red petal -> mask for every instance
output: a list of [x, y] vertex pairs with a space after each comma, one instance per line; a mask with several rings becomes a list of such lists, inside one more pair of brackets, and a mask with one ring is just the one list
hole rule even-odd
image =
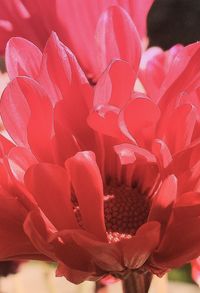
[[29, 255], [33, 255], [37, 253], [36, 249], [34, 248], [25, 234], [23, 230], [23, 222], [26, 215], [25, 209], [21, 206], [16, 198], [10, 196], [4, 195], [1, 190], [0, 199], [1, 202], [0, 207], [0, 252], [1, 250], [0, 257], [1, 260], [10, 259], [14, 259], [21, 256]]
[[179, 219], [180, 220], [183, 218], [187, 218], [198, 217], [200, 214], [200, 193], [198, 192], [188, 192], [179, 196], [179, 197], [176, 202], [174, 209], [174, 215], [175, 219]]
[[[122, 270], [123, 266], [121, 262], [121, 252], [116, 244], [112, 244], [104, 243], [99, 241], [92, 235], [82, 230], [68, 230], [62, 231], [56, 235], [52, 241], [52, 243], [54, 246], [57, 257], [61, 260], [68, 266], [73, 269], [84, 271], [89, 271], [101, 270], [109, 272]], [[78, 255], [79, 257], [75, 259], [74, 255]], [[61, 239], [61, 242], [58, 242], [58, 239]], [[95, 266], [92, 265], [95, 264]]]
[[[84, 271], [72, 269], [72, 268], [62, 264], [62, 263], [58, 265], [56, 272], [56, 276], [59, 277], [65, 277], [68, 281], [73, 283], [75, 284], [79, 284], [85, 281], [90, 280], [91, 280], [91, 276], [93, 273], [93, 271]], [[93, 279], [92, 281], [94, 281]]]
[[176, 199], [177, 193], [177, 180], [175, 176], [174, 175], [170, 175], [170, 176], [166, 178], [164, 182], [162, 184], [158, 192], [154, 198], [153, 197], [153, 202], [151, 208], [148, 219], [150, 221], [157, 221], [164, 225], [166, 225], [167, 224], [172, 211], [173, 205]]
[[54, 227], [45, 217], [39, 210], [35, 209], [36, 210], [31, 211], [27, 216], [24, 223], [24, 230], [30, 240], [38, 251], [43, 254], [47, 256], [51, 259], [54, 260], [56, 259], [53, 251], [53, 247], [49, 244], [49, 240], [56, 231]]
[[162, 241], [158, 249], [153, 258], [154, 262], [159, 266], [166, 268], [178, 267], [186, 263], [199, 256], [200, 246], [200, 234], [197, 227], [200, 227], [200, 217], [195, 217], [191, 218], [183, 218], [176, 223], [172, 223], [165, 232], [165, 236]]
[[2, 156], [8, 153], [12, 147], [13, 148], [15, 146], [12, 142], [2, 135], [0, 133], [0, 156]]
[[[86, 230], [95, 235], [100, 239], [104, 241], [107, 241], [105, 230], [104, 215], [104, 209], [103, 200], [104, 196], [103, 191], [103, 185], [101, 175], [98, 167], [95, 160], [93, 152], [78, 152], [75, 156], [71, 158], [66, 161], [66, 167], [69, 169], [73, 187], [78, 201], [79, 202], [80, 210], [83, 221], [84, 226]], [[92, 209], [90, 208], [92, 204]]]
[[29, 190], [33, 195], [37, 202], [39, 206], [44, 213], [49, 219], [58, 229], [75, 228], [77, 227], [77, 225], [71, 202], [71, 191], [70, 186], [69, 177], [66, 170], [60, 166], [42, 163], [33, 166], [26, 172], [24, 180]]
[[159, 243], [160, 237], [160, 224], [157, 222], [147, 222], [146, 224], [142, 225], [138, 231], [137, 232], [135, 236], [128, 240], [124, 240], [119, 243], [122, 248], [124, 256], [124, 262], [126, 267], [130, 269], [136, 269], [141, 267], [147, 260], [153, 251], [155, 250]]
[[161, 167], [161, 168], [165, 168], [170, 164], [172, 160], [172, 156], [169, 150], [167, 144], [166, 146], [165, 142], [159, 139], [155, 139], [152, 144], [152, 151], [153, 153], [156, 157]]

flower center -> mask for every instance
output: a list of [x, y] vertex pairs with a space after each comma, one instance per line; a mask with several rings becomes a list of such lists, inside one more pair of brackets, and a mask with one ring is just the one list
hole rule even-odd
[[[113, 182], [109, 182], [106, 186], [104, 192], [106, 194], [104, 197], [104, 212], [105, 222], [107, 233], [107, 237], [109, 242], [117, 242], [123, 239], [128, 239], [132, 237], [136, 232], [139, 227], [146, 222], [149, 213], [150, 203], [145, 194], [141, 194], [136, 187], [130, 187], [123, 184], [119, 185]], [[84, 230], [84, 225], [83, 223], [80, 209], [75, 193], [72, 193], [71, 199], [76, 219], [80, 227]]]
[[118, 185], [112, 182], [105, 188], [105, 193], [107, 194], [104, 198], [104, 207], [105, 221], [107, 232], [107, 237], [110, 242], [116, 242], [124, 238], [131, 238], [136, 232], [139, 227], [146, 222], [148, 216], [149, 210], [149, 202], [144, 194], [139, 193], [137, 187], [131, 187], [124, 185]]

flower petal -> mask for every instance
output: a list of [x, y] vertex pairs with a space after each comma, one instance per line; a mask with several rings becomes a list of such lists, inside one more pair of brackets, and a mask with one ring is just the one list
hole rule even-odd
[[102, 15], [99, 20], [97, 25], [96, 36], [99, 52], [99, 62], [100, 72], [103, 72], [109, 63], [114, 59], [118, 58], [127, 61], [133, 68], [135, 72], [137, 72], [139, 65], [141, 53], [141, 45], [139, 36], [135, 26], [132, 20], [126, 11], [120, 7], [116, 6], [110, 6]]
[[6, 66], [10, 79], [13, 79], [18, 76], [25, 76], [35, 78], [38, 76], [41, 63], [42, 55], [41, 51], [32, 43], [25, 39], [17, 37], [13, 37], [15, 38], [11, 38], [7, 44], [6, 51]]
[[120, 108], [125, 105], [128, 100], [130, 99], [136, 77], [136, 75], [128, 63], [120, 60], [114, 60], [110, 65], [98, 80], [98, 81], [95, 87], [94, 107], [99, 107], [97, 106], [107, 104], [115, 106]]
[[146, 224], [142, 225], [135, 235], [131, 239], [125, 240], [120, 241], [120, 245], [123, 251], [124, 259], [125, 266], [130, 269], [136, 269], [141, 267], [147, 260], [153, 251], [155, 250], [159, 243], [160, 237], [160, 224], [157, 222], [147, 222]]
[[24, 255], [32, 255], [37, 254], [37, 252], [30, 242], [23, 230], [23, 222], [26, 216], [26, 212], [22, 205], [21, 206], [17, 199], [12, 196], [7, 195], [3, 194], [1, 189], [0, 194], [0, 203], [1, 201], [0, 208], [0, 252], [1, 250], [0, 259], [3, 260], [10, 259], [14, 259]]
[[[97, 236], [100, 240], [107, 241], [105, 230], [104, 213], [104, 209], [103, 200], [104, 196], [103, 191], [103, 185], [101, 175], [94, 156], [93, 152], [78, 152], [75, 156], [71, 158], [66, 161], [66, 166], [69, 170], [72, 182], [73, 187], [78, 201], [83, 222], [85, 229], [89, 232]], [[90, 208], [92, 204], [92, 209]]]
[[170, 175], [165, 179], [160, 188], [158, 192], [154, 198], [152, 204], [148, 219], [150, 221], [157, 221], [164, 225], [167, 225], [170, 216], [172, 211], [173, 205], [176, 199], [177, 193], [177, 179], [174, 175]]
[[22, 92], [17, 79], [16, 79], [11, 82], [7, 86], [2, 95], [0, 106], [1, 117], [3, 121], [4, 126], [11, 137], [17, 144], [21, 146], [28, 145], [27, 138], [27, 127], [30, 115], [30, 110], [27, 102]]
[[33, 155], [28, 149], [21, 147], [15, 147], [11, 149], [8, 155], [8, 159], [10, 167], [16, 179], [23, 182], [25, 172], [29, 167], [37, 162], [36, 158]]
[[196, 228], [200, 226], [200, 217], [195, 217], [191, 218], [186, 218], [182, 219], [176, 223], [171, 223], [165, 233], [161, 243], [153, 257], [153, 262], [159, 266], [166, 268], [178, 267], [186, 263], [199, 256], [200, 246], [200, 234], [196, 232]]
[[[173, 154], [180, 151], [186, 147], [191, 143], [191, 141], [193, 134], [195, 125], [197, 120], [196, 111], [195, 107], [189, 104], [185, 104], [175, 109], [173, 113], [172, 113], [169, 117], [167, 112], [165, 112], [161, 119], [161, 120], [158, 127], [158, 132], [157, 136], [165, 141], [165, 142], [168, 146], [172, 154]], [[173, 125], [173, 127], [170, 126]]]
[[122, 129], [126, 128], [133, 138], [142, 146], [143, 146], [150, 141], [149, 140], [153, 138], [155, 130], [155, 127], [159, 119], [160, 115], [160, 111], [158, 107], [150, 100], [146, 98], [136, 98], [129, 102], [121, 112], [119, 118], [119, 122], [122, 130], [124, 134], [126, 134], [124, 130]]
[[24, 179], [25, 183], [29, 190], [33, 195], [39, 206], [46, 216], [58, 229], [75, 228], [77, 227], [77, 224], [73, 210], [71, 200], [71, 193], [70, 186], [69, 177], [66, 170], [60, 166], [44, 163], [40, 163], [29, 168], [25, 175]]

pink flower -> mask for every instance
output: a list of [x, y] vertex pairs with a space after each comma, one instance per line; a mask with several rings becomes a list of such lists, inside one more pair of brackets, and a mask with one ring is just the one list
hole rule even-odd
[[0, 110], [4, 125], [13, 142], [13, 144], [1, 136], [1, 149], [0, 180], [1, 184], [0, 227], [0, 259], [50, 259], [58, 263], [57, 275], [62, 275], [75, 284], [87, 279], [94, 280], [109, 274], [122, 278], [131, 271], [144, 272], [148, 271], [161, 275], [171, 268], [182, 265], [198, 256], [200, 248], [200, 235], [196, 227], [200, 224], [199, 167], [200, 144], [199, 139], [199, 72], [200, 44], [196, 43], [181, 49], [174, 59], [156, 95], [152, 97], [133, 91], [141, 55], [135, 54], [135, 67], [122, 60], [113, 61], [100, 78], [95, 88], [91, 87], [72, 53], [52, 34], [45, 47], [43, 54], [32, 43], [20, 38], [12, 38], [7, 46], [6, 59], [8, 72], [12, 80], [5, 90], [1, 99]]
[[[114, 53], [119, 55], [115, 43], [115, 38], [117, 42], [124, 29], [124, 22], [131, 22], [133, 20], [142, 39], [146, 38], [146, 17], [153, 0], [126, 0], [122, 1], [118, 0], [98, 0], [98, 2], [91, 0], [84, 1], [80, 0], [73, 1], [69, 0], [45, 0], [41, 1], [37, 0], [33, 1], [25, 0], [1, 0], [0, 23], [0, 51], [4, 54], [5, 46], [10, 37], [17, 36], [24, 37], [31, 41], [41, 49], [45, 46], [47, 40], [52, 30], [56, 32], [64, 44], [68, 46], [75, 54], [88, 75], [88, 76], [97, 78], [101, 72], [105, 69], [105, 64], [101, 62], [102, 54], [108, 54], [104, 51], [108, 45], [107, 51], [111, 55]], [[131, 36], [129, 33], [123, 40], [124, 49], [127, 42], [134, 44], [134, 39], [131, 40]], [[111, 5], [118, 5], [124, 9], [119, 10]]]

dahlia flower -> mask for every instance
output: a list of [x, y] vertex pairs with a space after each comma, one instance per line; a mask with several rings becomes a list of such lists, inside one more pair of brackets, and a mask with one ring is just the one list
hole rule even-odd
[[[119, 39], [121, 34], [124, 29], [124, 22], [130, 22], [133, 20], [142, 39], [146, 39], [146, 16], [152, 4], [153, 0], [100, 0], [96, 1], [92, 0], [78, 0], [74, 1], [68, 0], [37, 0], [33, 1], [27, 0], [1, 0], [0, 23], [0, 53], [4, 54], [5, 47], [8, 40], [13, 36], [17, 36], [24, 37], [31, 41], [41, 49], [44, 48], [46, 42], [52, 30], [56, 32], [65, 45], [67, 45], [75, 54], [90, 78], [97, 78], [101, 72], [105, 69], [104, 64], [101, 59], [106, 59], [102, 56], [106, 54], [104, 41], [107, 43], [109, 55], [116, 54], [118, 50], [112, 41]], [[124, 16], [122, 17], [119, 12], [111, 7], [113, 5], [120, 6]], [[129, 33], [128, 38], [129, 43], [134, 45], [134, 38], [132, 41]], [[128, 42], [124, 39], [124, 48]], [[109, 42], [107, 26], [109, 29], [109, 36], [110, 40]]]
[[[125, 280], [124, 285], [125, 291], [132, 275], [145, 279], [144, 286], [137, 292], [147, 292], [151, 273], [161, 276], [170, 269], [190, 261], [199, 255], [200, 245], [200, 235], [196, 227], [200, 225], [199, 166], [200, 145], [199, 140], [199, 100], [200, 44], [196, 43], [181, 49], [175, 56], [157, 93], [151, 96], [133, 91], [141, 55], [134, 52], [134, 66], [122, 60], [113, 61], [99, 79], [95, 88], [90, 86], [87, 79], [71, 51], [60, 42], [53, 32], [46, 45], [43, 53], [33, 44], [23, 38], [12, 38], [7, 45], [6, 60], [7, 68], [11, 81], [3, 93], [0, 104], [0, 111], [4, 126], [12, 140], [12, 142], [0, 135], [1, 148], [0, 181], [1, 186], [0, 217], [0, 260], [19, 259], [30, 259], [53, 260], [58, 264], [57, 275], [64, 276], [72, 282], [79, 283], [85, 280], [97, 280], [109, 274]], [[135, 49], [140, 47], [139, 39], [135, 38]]]

